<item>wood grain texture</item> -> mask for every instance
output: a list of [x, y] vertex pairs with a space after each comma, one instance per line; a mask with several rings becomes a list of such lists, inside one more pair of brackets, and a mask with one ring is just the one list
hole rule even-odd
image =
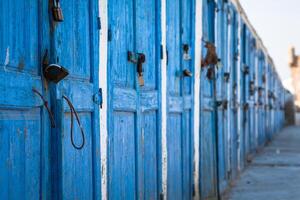
[[[186, 77], [182, 76], [182, 70], [188, 70], [194, 73], [194, 59], [193, 55], [194, 51], [194, 29], [195, 18], [194, 17], [195, 1], [172, 1], [166, 0], [166, 21], [167, 25], [166, 36], [166, 43], [168, 55], [167, 72], [167, 145], [168, 154], [167, 183], [167, 199], [192, 199], [193, 172], [194, 170], [193, 159], [194, 155], [193, 150], [193, 110], [193, 79], [190, 77]], [[184, 52], [183, 46], [185, 45], [188, 47], [188, 51]], [[185, 59], [184, 54], [187, 54], [192, 59]]]

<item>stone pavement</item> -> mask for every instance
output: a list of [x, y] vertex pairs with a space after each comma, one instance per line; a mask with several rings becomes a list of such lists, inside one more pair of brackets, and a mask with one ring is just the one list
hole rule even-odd
[[272, 143], [265, 147], [259, 155], [257, 155], [241, 175], [240, 179], [236, 181], [236, 182], [225, 198], [227, 200], [300, 200], [300, 126], [291, 126], [293, 127], [288, 127], [282, 130], [282, 132], [275, 137]]

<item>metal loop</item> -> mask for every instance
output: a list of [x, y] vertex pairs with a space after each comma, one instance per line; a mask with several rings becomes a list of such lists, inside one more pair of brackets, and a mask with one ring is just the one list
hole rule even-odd
[[[75, 149], [80, 150], [84, 147], [85, 143], [85, 136], [84, 131], [79, 118], [78, 114], [75, 109], [73, 105], [69, 99], [65, 95], [61, 96], [66, 100], [70, 108], [71, 114], [71, 128], [70, 133], [71, 141], [72, 145]], [[82, 143], [78, 146], [75, 144], [73, 136], [73, 122], [74, 118], [73, 115], [75, 115], [76, 120], [80, 129], [82, 137]]]
[[55, 122], [54, 117], [48, 105], [48, 102], [39, 91], [34, 88], [32, 88], [32, 91], [36, 94], [42, 99], [43, 103], [43, 104], [46, 108], [50, 118], [51, 126], [53, 128], [55, 128]]

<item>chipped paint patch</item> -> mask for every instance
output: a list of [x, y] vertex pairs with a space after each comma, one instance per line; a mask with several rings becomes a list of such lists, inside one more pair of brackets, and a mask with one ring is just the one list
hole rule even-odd
[[10, 51], [9, 53], [10, 49], [8, 46], [6, 49], [5, 61], [4, 64], [4, 70], [6, 70], [6, 66], [9, 64], [10, 60]]

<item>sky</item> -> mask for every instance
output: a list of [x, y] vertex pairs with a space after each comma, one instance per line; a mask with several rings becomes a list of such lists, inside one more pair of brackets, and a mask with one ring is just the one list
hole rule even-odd
[[289, 58], [289, 49], [291, 46], [295, 46], [296, 52], [300, 54], [300, 0], [239, 0], [247, 14], [250, 21], [256, 30], [274, 61], [278, 72], [285, 86], [290, 83], [290, 72], [288, 64]]

